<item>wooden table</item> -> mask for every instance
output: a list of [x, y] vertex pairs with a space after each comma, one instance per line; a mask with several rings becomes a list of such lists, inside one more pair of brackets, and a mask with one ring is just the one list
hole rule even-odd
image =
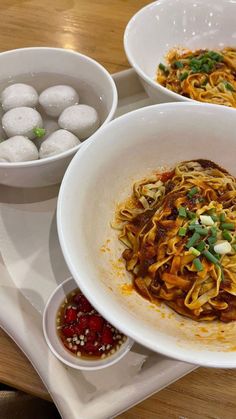
[[[1, 0], [0, 5], [1, 28], [0, 35], [1, 50], [5, 50], [30, 46], [48, 46], [68, 48], [87, 54], [101, 63], [112, 73], [126, 69], [128, 65], [123, 48], [123, 31], [130, 17], [139, 9], [150, 2], [145, 0], [21, 0]], [[221, 419], [236, 419], [236, 372], [229, 370], [211, 370], [200, 368], [127, 412], [119, 416], [120, 419], [136, 418], [145, 419], [204, 419], [208, 418]], [[22, 390], [46, 399], [51, 399], [36, 373], [29, 362], [18, 348], [4, 332], [0, 330], [0, 382], [6, 383]]]

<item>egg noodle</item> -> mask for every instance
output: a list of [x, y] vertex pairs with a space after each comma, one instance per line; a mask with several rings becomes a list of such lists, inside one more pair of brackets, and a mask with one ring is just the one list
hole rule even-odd
[[120, 204], [113, 227], [120, 230], [119, 239], [126, 247], [122, 255], [126, 262], [126, 269], [133, 274], [134, 286], [140, 294], [151, 301], [162, 300], [177, 312], [196, 320], [210, 320], [218, 319], [224, 322], [236, 320], [236, 179], [214, 163], [208, 160], [199, 159], [180, 163], [170, 172], [156, 173], [134, 184], [132, 196], [124, 203]]
[[167, 55], [167, 67], [160, 62], [157, 73], [157, 82], [172, 91], [189, 98], [203, 102], [207, 102], [232, 107], [236, 107], [236, 48], [225, 48], [218, 51], [201, 50], [180, 52], [182, 51], [173, 48]]

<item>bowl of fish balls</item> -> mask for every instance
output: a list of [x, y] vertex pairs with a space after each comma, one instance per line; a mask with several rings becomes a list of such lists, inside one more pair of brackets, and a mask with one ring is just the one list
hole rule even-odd
[[0, 53], [1, 76], [0, 81], [0, 184], [16, 187], [31, 188], [53, 185], [60, 182], [72, 158], [81, 147], [92, 139], [93, 134], [112, 119], [117, 107], [117, 92], [115, 84], [111, 76], [104, 67], [89, 57], [67, 49], [36, 47], [19, 49]]

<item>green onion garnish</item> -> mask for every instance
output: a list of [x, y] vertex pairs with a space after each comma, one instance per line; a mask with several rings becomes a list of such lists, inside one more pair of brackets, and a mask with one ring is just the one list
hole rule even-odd
[[209, 236], [207, 240], [210, 245], [212, 245], [216, 243], [217, 239], [217, 237], [215, 236], [210, 236], [210, 238]]
[[214, 214], [212, 214], [211, 217], [214, 222], [218, 221], [218, 216]]
[[178, 231], [178, 235], [182, 237], [184, 237], [186, 235], [187, 229], [183, 227], [180, 227]]
[[203, 236], [206, 236], [208, 233], [208, 229], [206, 228], [201, 227], [200, 225], [196, 225], [195, 230], [196, 232]]
[[191, 246], [189, 250], [191, 253], [192, 254], [195, 256], [199, 256], [200, 254], [200, 253], [196, 248], [192, 247]]
[[197, 271], [201, 271], [203, 270], [203, 266], [199, 258], [195, 258], [193, 261], [193, 263]]
[[219, 262], [217, 258], [209, 251], [208, 250], [204, 250], [203, 253], [203, 254], [208, 260], [214, 264], [218, 264]]
[[232, 247], [236, 253], [236, 244], [235, 244], [233, 245], [232, 246]]
[[165, 73], [165, 75], [169, 74], [169, 71], [166, 66], [162, 63], [159, 64], [159, 69]]
[[178, 213], [180, 217], [186, 218], [187, 217], [187, 213], [185, 208], [182, 206], [181, 205], [178, 209]]
[[183, 68], [184, 65], [183, 64], [181, 61], [175, 61], [173, 64], [174, 67], [177, 68]]
[[191, 198], [200, 191], [199, 190], [197, 187], [192, 187], [194, 188], [191, 188], [187, 195], [190, 199]]
[[220, 222], [224, 222], [226, 218], [225, 215], [225, 213], [221, 213], [220, 216]]
[[186, 71], [182, 73], [179, 75], [179, 80], [181, 81], [185, 80], [188, 76], [188, 72]]
[[232, 91], [234, 92], [235, 90], [232, 84], [228, 82], [224, 82], [224, 84], [227, 90]]
[[232, 241], [232, 237], [230, 233], [226, 230], [223, 230], [222, 233], [222, 237], [226, 240], [230, 242]]
[[186, 246], [187, 249], [189, 249], [189, 248], [194, 246], [194, 245], [200, 238], [200, 234], [196, 233], [198, 232], [193, 232], [195, 233], [190, 238], [187, 243]]
[[213, 226], [210, 228], [211, 234], [213, 236], [217, 236], [217, 227]]
[[200, 252], [201, 252], [205, 249], [206, 245], [207, 244], [203, 241], [201, 241], [196, 247], [196, 249]]
[[227, 223], [222, 223], [221, 225], [221, 229], [230, 230], [234, 230], [235, 228], [235, 227], [234, 223], [230, 223], [231, 222]]
[[187, 211], [187, 215], [189, 219], [195, 219], [196, 218], [196, 214], [195, 213], [188, 210]]
[[42, 128], [37, 127], [33, 129], [33, 132], [37, 138], [40, 138], [44, 136], [46, 132], [47, 131], [43, 128]]

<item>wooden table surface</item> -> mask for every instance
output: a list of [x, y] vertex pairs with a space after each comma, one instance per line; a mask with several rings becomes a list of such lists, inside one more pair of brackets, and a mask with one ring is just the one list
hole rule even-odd
[[[19, 0], [0, 0], [1, 29], [0, 34], [0, 51], [23, 47], [34, 46], [48, 46], [68, 48], [84, 53], [97, 60], [111, 73], [127, 69], [128, 65], [123, 48], [123, 31], [130, 17], [139, 9], [150, 2], [145, 0]], [[200, 368], [197, 370], [118, 417], [121, 419], [136, 418], [145, 419], [203, 419], [207, 418], [222, 419], [236, 419], [236, 372], [229, 370], [212, 370]], [[50, 398], [41, 381], [29, 362], [18, 348], [4, 332], [0, 330], [0, 381], [30, 393], [46, 399]]]

